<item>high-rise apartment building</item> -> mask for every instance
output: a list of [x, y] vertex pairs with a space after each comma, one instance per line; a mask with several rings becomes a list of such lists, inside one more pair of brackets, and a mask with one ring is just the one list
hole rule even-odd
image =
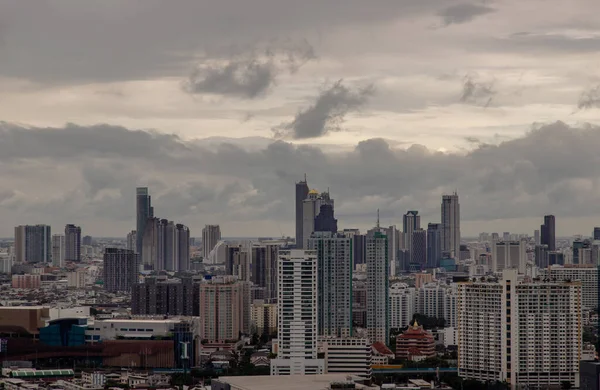
[[323, 374], [325, 369], [323, 359], [317, 359], [317, 318], [318, 296], [317, 253], [312, 250], [279, 250], [278, 283], [278, 328], [279, 350], [277, 359], [271, 359], [271, 375], [292, 375]]
[[251, 303], [250, 294], [250, 286], [248, 282], [235, 280], [237, 279], [233, 277], [226, 276], [224, 277], [215, 277], [211, 280], [207, 280], [200, 285], [200, 329], [201, 337], [212, 342], [221, 342], [234, 340], [238, 340], [241, 333], [248, 333], [250, 330], [250, 307]]
[[323, 205], [327, 205], [331, 206], [331, 211], [333, 216], [334, 201], [327, 192], [319, 193], [315, 189], [308, 191], [308, 196], [303, 202], [303, 218], [302, 222], [303, 228], [303, 243], [302, 248], [308, 248], [308, 241], [311, 235], [315, 230], [315, 221], [319, 214]]
[[442, 252], [448, 254], [452, 257], [458, 259], [459, 254], [461, 234], [460, 229], [460, 207], [458, 194], [455, 192], [453, 195], [442, 195], [441, 214], [441, 222], [442, 226], [441, 239]]
[[211, 252], [217, 244], [221, 239], [221, 231], [219, 225], [205, 225], [202, 231], [202, 238], [203, 258], [208, 259]]
[[350, 298], [352, 294], [353, 255], [353, 240], [341, 234], [326, 232], [314, 232], [310, 237], [308, 247], [316, 252], [318, 261], [317, 267], [318, 303], [318, 334], [323, 336], [352, 337], [352, 303]]
[[264, 245], [256, 245], [251, 248], [252, 265], [251, 280], [255, 286], [258, 286], [264, 288], [264, 298], [267, 302], [271, 302], [277, 299], [277, 266], [279, 245], [266, 244]]
[[126, 241], [126, 249], [137, 251], [137, 230], [133, 230], [127, 234]]
[[541, 243], [541, 241], [540, 230], [534, 230], [534, 241], [535, 245], [540, 245]]
[[553, 265], [548, 268], [546, 272], [547, 277], [552, 280], [565, 281], [579, 281], [582, 285], [582, 308], [586, 310], [596, 310], [598, 307], [598, 266], [589, 264], [587, 265]]
[[568, 382], [576, 389], [579, 385], [579, 362], [581, 358], [581, 282], [537, 281], [519, 282], [517, 269], [504, 269], [502, 280], [488, 280], [459, 283], [457, 307], [458, 315], [457, 329], [459, 374], [462, 378], [483, 381], [507, 381], [514, 389], [518, 386], [532, 388], [560, 388], [563, 382]]
[[169, 279], [163, 280], [152, 277], [146, 277], [143, 283], [137, 283], [132, 286], [132, 297], [131, 304], [132, 314], [137, 315], [166, 315], [199, 316], [199, 312], [200, 282], [195, 282], [190, 278], [170, 280]]
[[541, 232], [541, 245], [547, 245], [549, 251], [556, 251], [555, 227], [555, 215], [545, 215], [544, 218], [544, 224], [542, 224], [540, 228]]
[[134, 284], [138, 282], [139, 268], [139, 255], [131, 250], [116, 248], [106, 248], [104, 254], [103, 275], [104, 289], [111, 292], [129, 292]]
[[72, 224], [67, 224], [65, 227], [65, 261], [74, 262], [81, 262], [81, 228]]
[[65, 236], [61, 234], [52, 235], [52, 265], [55, 267], [63, 267], [65, 262], [66, 251], [65, 242]]
[[418, 211], [412, 210], [403, 215], [403, 220], [404, 244], [404, 249], [406, 249], [410, 252], [412, 258], [412, 249], [413, 231], [421, 229], [420, 220], [420, 216], [418, 215]]
[[19, 264], [26, 263], [50, 263], [52, 250], [51, 243], [51, 228], [47, 225], [22, 225], [15, 227], [15, 262]]
[[409, 287], [407, 284], [398, 282], [390, 286], [389, 298], [390, 306], [389, 312], [390, 314], [390, 327], [393, 329], [398, 329], [406, 327], [410, 324], [416, 311], [415, 309], [416, 295], [415, 288]]
[[88, 235], [87, 235], [82, 238], [82, 245], [91, 246], [93, 245], [93, 237]]
[[190, 257], [190, 236], [189, 229], [185, 226], [181, 224], [176, 224], [172, 221], [156, 218], [150, 218], [146, 223], [146, 229], [144, 233], [142, 255], [141, 261], [145, 268], [160, 271], [164, 270], [171, 271], [186, 271], [189, 269]]
[[492, 272], [499, 272], [506, 268], [517, 268], [520, 274], [525, 274], [526, 270], [527, 255], [526, 250], [526, 242], [523, 240], [519, 241], [507, 241], [493, 242], [492, 247]]
[[415, 229], [412, 233], [411, 248], [412, 246], [411, 255], [411, 263], [417, 266], [421, 269], [426, 268], [427, 258], [427, 244], [426, 240], [427, 236], [427, 232], [425, 230], [418, 228], [420, 229]]
[[143, 235], [146, 229], [146, 223], [148, 219], [154, 217], [154, 211], [151, 202], [151, 198], [147, 187], [138, 187], [136, 190], [136, 230], [138, 233], [136, 239], [136, 253], [143, 257], [142, 249], [143, 243]]
[[305, 177], [304, 181], [297, 182], [295, 188], [295, 230], [296, 248], [301, 249], [304, 242], [303, 233], [303, 204], [304, 200], [308, 197], [309, 188]]
[[435, 268], [439, 267], [440, 263], [440, 259], [442, 258], [441, 241], [442, 225], [438, 223], [429, 223], [427, 230], [427, 255], [426, 268]]
[[263, 300], [254, 300], [251, 306], [251, 322], [252, 332], [261, 335], [274, 335], [277, 331], [277, 304], [273, 303], [267, 303]]
[[372, 343], [378, 342], [382, 342], [387, 345], [389, 342], [389, 330], [390, 324], [388, 307], [389, 309], [389, 270], [388, 241], [387, 236], [377, 231], [367, 236], [366, 243], [367, 288], [367, 330], [369, 338]]

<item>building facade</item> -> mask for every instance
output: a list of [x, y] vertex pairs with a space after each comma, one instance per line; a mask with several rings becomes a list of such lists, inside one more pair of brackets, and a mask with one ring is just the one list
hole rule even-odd
[[151, 202], [151, 198], [147, 187], [138, 187], [136, 190], [136, 230], [138, 233], [136, 237], [136, 245], [135, 252], [143, 258], [142, 247], [143, 243], [142, 241], [144, 232], [145, 232], [147, 219], [154, 217], [154, 211]]
[[450, 254], [451, 257], [458, 259], [461, 235], [460, 228], [460, 207], [458, 194], [455, 192], [454, 194], [442, 196], [441, 213], [441, 222], [442, 226], [441, 237], [441, 246], [442, 252]]
[[526, 270], [527, 255], [526, 250], [526, 243], [524, 239], [519, 241], [507, 241], [493, 242], [492, 247], [492, 272], [500, 272], [506, 268], [517, 268], [520, 274], [525, 274]]
[[442, 225], [438, 223], [429, 223], [427, 230], [427, 255], [426, 268], [435, 268], [439, 267], [442, 256], [441, 243], [441, 239]]
[[66, 253], [65, 242], [65, 236], [61, 234], [52, 235], [52, 265], [59, 268], [64, 266]]
[[15, 263], [50, 263], [52, 251], [51, 240], [51, 228], [47, 225], [23, 225], [15, 227]]
[[345, 373], [357, 375], [366, 379], [370, 379], [372, 371], [371, 366], [372, 349], [368, 339], [364, 338], [326, 338], [321, 339], [325, 363], [325, 372], [329, 374], [336, 373]]
[[168, 315], [199, 316], [200, 298], [200, 283], [195, 281], [190, 278], [178, 279], [161, 279], [153, 277], [146, 277], [143, 283], [137, 283], [132, 286], [132, 297], [131, 304], [132, 314], [137, 315]]
[[204, 259], [208, 259], [211, 252], [217, 244], [221, 239], [221, 231], [219, 225], [205, 225], [202, 231], [202, 251]]
[[389, 316], [389, 272], [388, 241], [387, 236], [377, 231], [367, 236], [366, 243], [367, 288], [367, 311], [366, 315], [368, 336], [372, 343], [381, 342], [387, 345], [389, 342], [389, 329], [390, 325]]
[[541, 245], [547, 245], [549, 251], [556, 251], [555, 224], [555, 215], [545, 215], [544, 218], [544, 224], [542, 224], [540, 228], [541, 234]]
[[72, 262], [81, 262], [81, 228], [72, 224], [67, 224], [65, 227], [65, 261]]
[[390, 327], [393, 329], [399, 329], [408, 326], [412, 320], [415, 313], [416, 294], [415, 289], [408, 286], [407, 284], [398, 282], [392, 285], [391, 284], [389, 297], [390, 307], [389, 311], [390, 315]]
[[104, 255], [103, 278], [105, 290], [113, 292], [129, 292], [134, 284], [137, 283], [139, 272], [139, 256], [134, 251], [120, 248], [106, 248]]
[[301, 249], [303, 248], [304, 241], [303, 236], [303, 201], [308, 197], [309, 188], [305, 177], [304, 181], [297, 182], [295, 188], [295, 238], [296, 248]]

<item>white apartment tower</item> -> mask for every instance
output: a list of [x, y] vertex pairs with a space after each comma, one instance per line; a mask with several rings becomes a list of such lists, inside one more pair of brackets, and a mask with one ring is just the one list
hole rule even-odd
[[540, 280], [519, 282], [517, 269], [505, 269], [501, 280], [482, 280], [459, 283], [457, 303], [458, 318], [457, 325], [459, 375], [463, 378], [484, 381], [505, 381], [515, 388], [522, 386], [537, 388], [560, 387], [562, 382], [570, 382], [573, 387], [579, 387], [579, 363], [581, 356], [581, 283]]
[[451, 195], [442, 195], [441, 214], [441, 223], [442, 227], [441, 238], [441, 249], [443, 253], [448, 253], [457, 260], [459, 256], [461, 234], [460, 231], [460, 208], [458, 195], [456, 192]]
[[526, 248], [526, 243], [523, 239], [519, 241], [505, 241], [493, 242], [492, 247], [492, 272], [500, 272], [506, 268], [516, 268], [520, 274], [526, 274], [526, 268], [527, 257]]
[[389, 272], [388, 241], [387, 236], [377, 231], [367, 236], [366, 241], [367, 292], [367, 330], [369, 339], [373, 343], [380, 341], [387, 345], [389, 342], [389, 330], [390, 326], [389, 315]]
[[555, 278], [561, 281], [580, 281], [582, 284], [582, 308], [586, 310], [596, 310], [598, 306], [598, 267], [590, 264], [581, 265], [553, 265], [548, 268], [546, 274], [550, 280]]
[[317, 359], [317, 309], [318, 305], [317, 296], [318, 287], [317, 276], [317, 255], [316, 251], [292, 249], [279, 251], [278, 272], [278, 330], [279, 350], [277, 359], [271, 359], [271, 375], [292, 375], [323, 374], [325, 369], [324, 359]]
[[340, 234], [328, 232], [314, 232], [310, 237], [308, 244], [308, 249], [316, 251], [318, 262], [317, 268], [318, 280], [318, 335], [323, 336], [352, 337], [352, 298], [353, 250], [353, 239]]
[[390, 328], [395, 329], [403, 328], [409, 326], [412, 319], [415, 313], [416, 293], [414, 288], [408, 286], [406, 283], [394, 283], [390, 288], [390, 294], [389, 299], [390, 307], [389, 311], [390, 315]]
[[202, 238], [203, 258], [208, 259], [210, 254], [213, 249], [221, 239], [221, 233], [219, 225], [205, 225], [202, 231]]

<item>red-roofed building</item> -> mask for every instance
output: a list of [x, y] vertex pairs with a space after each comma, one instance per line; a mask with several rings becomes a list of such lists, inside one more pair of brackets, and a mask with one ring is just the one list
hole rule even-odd
[[388, 364], [390, 359], [394, 359], [395, 355], [383, 342], [376, 342], [371, 345], [372, 355], [371, 359], [373, 365], [382, 364]]
[[435, 343], [434, 337], [431, 333], [424, 330], [416, 321], [402, 334], [396, 337], [396, 355], [398, 359], [421, 360], [436, 356]]

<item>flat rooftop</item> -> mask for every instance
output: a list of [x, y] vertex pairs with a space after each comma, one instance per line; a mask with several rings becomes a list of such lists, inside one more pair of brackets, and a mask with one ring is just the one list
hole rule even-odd
[[[250, 376], [220, 377], [215, 380], [232, 385], [232, 389], [239, 390], [279, 390], [283, 389], [288, 390], [326, 390], [332, 382], [348, 382], [347, 378], [350, 374], [324, 374], [320, 375], [303, 375], [281, 376]], [[367, 388], [357, 384], [356, 389]], [[355, 375], [353, 378], [357, 378]]]

